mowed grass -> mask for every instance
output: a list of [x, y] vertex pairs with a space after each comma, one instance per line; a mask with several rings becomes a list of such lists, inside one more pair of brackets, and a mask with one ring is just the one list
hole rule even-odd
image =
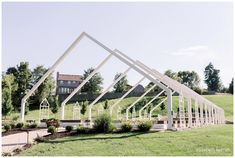
[[82, 135], [66, 137], [42, 143], [35, 145], [31, 148], [22, 152], [19, 156], [167, 156], [211, 156], [233, 156], [233, 125], [216, 125], [214, 126], [204, 127], [200, 128], [181, 131], [174, 132], [172, 131], [161, 132], [147, 133], [138, 133], [110, 134]]

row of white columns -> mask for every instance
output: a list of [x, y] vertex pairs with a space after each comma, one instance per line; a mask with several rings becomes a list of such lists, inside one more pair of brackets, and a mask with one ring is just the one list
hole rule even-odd
[[219, 124], [224, 124], [225, 122], [224, 113], [222, 110], [218, 109], [211, 105], [200, 103], [199, 106], [197, 101], [195, 101], [194, 109], [195, 109], [194, 115], [194, 119], [191, 118], [193, 118], [192, 111], [192, 102], [191, 104], [192, 99], [190, 98], [188, 98], [187, 118], [187, 123], [186, 125], [186, 120], [183, 122], [185, 122], [185, 126], [183, 127], [187, 127], [189, 128], [202, 126], [206, 125]]

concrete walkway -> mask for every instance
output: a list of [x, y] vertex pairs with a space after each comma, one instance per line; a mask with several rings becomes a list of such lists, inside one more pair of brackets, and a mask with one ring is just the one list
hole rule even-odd
[[[11, 134], [13, 135], [3, 136], [2, 139], [2, 153], [7, 153], [11, 152], [15, 149], [20, 148], [26, 144], [27, 144], [27, 132], [21, 132], [23, 133]], [[42, 136], [48, 135], [47, 129], [38, 129], [40, 130], [30, 131], [29, 134], [29, 143], [32, 143], [37, 136], [37, 135], [41, 137]], [[58, 131], [64, 131], [64, 128], [59, 128]]]

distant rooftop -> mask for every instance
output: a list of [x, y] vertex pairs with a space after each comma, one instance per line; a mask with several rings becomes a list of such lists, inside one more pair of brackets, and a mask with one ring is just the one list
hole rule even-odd
[[57, 73], [57, 78], [58, 80], [62, 80], [77, 81], [81, 81], [82, 79], [81, 80], [82, 76], [80, 75], [75, 75], [65, 74], [61, 74]]

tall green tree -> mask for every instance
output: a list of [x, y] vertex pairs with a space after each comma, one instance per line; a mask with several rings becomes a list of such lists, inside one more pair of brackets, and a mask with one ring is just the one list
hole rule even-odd
[[[31, 100], [32, 100], [31, 103], [36, 105], [38, 106], [43, 99], [48, 97], [51, 96], [55, 88], [55, 81], [52, 75], [49, 75], [45, 80], [37, 89], [34, 94]], [[49, 69], [47, 69], [40, 65], [41, 66], [37, 66], [32, 72], [32, 76], [31, 83], [32, 86], [36, 84], [39, 80], [46, 72]]]
[[20, 62], [20, 64], [15, 68], [12, 67], [7, 70], [7, 74], [11, 74], [15, 76], [15, 80], [18, 84], [18, 88], [13, 94], [13, 104], [15, 108], [19, 110], [21, 103], [21, 99], [25, 96], [27, 91], [32, 87], [30, 83], [31, 79], [31, 74], [32, 76], [31, 70], [29, 68], [29, 63], [27, 62]]
[[[161, 88], [157, 86], [155, 86], [150, 92], [150, 93], [157, 92], [161, 90]], [[147, 86], [145, 86], [145, 91], [146, 91], [154, 85], [154, 83], [153, 82], [149, 82]]]
[[16, 83], [15, 78], [13, 74], [7, 74], [2, 76], [2, 113], [4, 116], [8, 115], [12, 112], [13, 108], [12, 99], [12, 94], [17, 90], [18, 86], [17, 81]]
[[[114, 86], [114, 91], [118, 93], [120, 93], [124, 92], [128, 90], [128, 81], [126, 77], [126, 75], [120, 79]], [[123, 73], [117, 73], [114, 78], [114, 81], [119, 78], [122, 74]]]
[[217, 92], [219, 91], [221, 87], [221, 83], [219, 75], [220, 70], [214, 68], [213, 64], [211, 63], [209, 63], [205, 68], [204, 74], [205, 76], [205, 80], [204, 80], [208, 87], [209, 92], [210, 91], [214, 91]]
[[[102, 89], [103, 79], [101, 75], [99, 74], [101, 73], [95, 73], [95, 75], [82, 87], [81, 92], [85, 92], [90, 94], [94, 94], [99, 93]], [[86, 70], [85, 69], [83, 76], [82, 75], [82, 80], [85, 80], [94, 70], [94, 68], [90, 68]]]
[[200, 79], [198, 74], [194, 71], [179, 71], [177, 76], [181, 79], [181, 83], [192, 89], [197, 88], [195, 87], [199, 87]]
[[228, 92], [232, 94], [233, 94], [233, 79], [234, 81], [233, 77], [232, 80], [230, 84], [229, 83], [229, 87]]

